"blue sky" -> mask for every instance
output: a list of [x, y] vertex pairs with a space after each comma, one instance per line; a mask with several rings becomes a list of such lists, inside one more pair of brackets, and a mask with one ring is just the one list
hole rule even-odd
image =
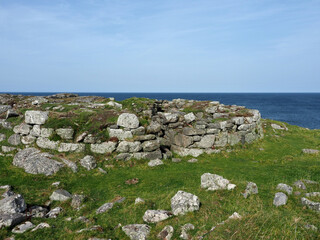
[[152, 0], [66, 0], [62, 1], [42, 0], [0, 0], [0, 91], [93, 92], [320, 92], [320, 1], [296, 0], [269, 1], [263, 0], [248, 1], [230, 0]]

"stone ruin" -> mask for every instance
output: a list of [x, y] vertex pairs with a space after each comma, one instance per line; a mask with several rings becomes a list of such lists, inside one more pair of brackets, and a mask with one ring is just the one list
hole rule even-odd
[[[13, 142], [28, 145], [35, 143], [39, 148], [55, 150], [59, 152], [84, 152], [87, 144], [92, 153], [101, 154], [112, 154], [117, 159], [123, 160], [136, 159], [162, 159], [171, 158], [173, 152], [181, 156], [191, 156], [196, 157], [204, 153], [216, 153], [230, 146], [249, 143], [263, 137], [263, 131], [261, 125], [261, 116], [258, 110], [251, 110], [241, 106], [221, 104], [217, 101], [200, 101], [177, 99], [170, 101], [154, 101], [145, 108], [135, 112], [120, 108], [123, 106], [112, 99], [105, 104], [97, 104], [87, 101], [88, 107], [112, 107], [118, 111], [117, 123], [107, 127], [110, 138], [105, 142], [100, 142], [95, 139], [94, 135], [89, 132], [76, 132], [71, 128], [50, 129], [42, 127], [49, 117], [49, 111], [29, 110], [25, 112], [24, 123], [14, 127], [14, 133]], [[55, 133], [61, 137], [61, 141], [54, 141], [49, 138]], [[149, 120], [147, 125], [141, 126], [140, 121], [143, 117]], [[48, 102], [47, 98], [37, 97], [41, 100], [32, 100], [39, 102]], [[77, 99], [84, 99], [76, 96], [71, 96], [76, 100], [71, 104], [77, 104]], [[55, 96], [53, 102], [60, 99]]]

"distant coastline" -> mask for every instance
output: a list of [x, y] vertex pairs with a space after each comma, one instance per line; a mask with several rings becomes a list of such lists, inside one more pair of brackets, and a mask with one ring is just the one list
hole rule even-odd
[[[132, 97], [143, 97], [157, 99], [171, 100], [177, 98], [200, 100], [216, 100], [226, 104], [231, 104], [242, 105], [252, 109], [258, 109], [261, 113], [263, 118], [276, 120], [286, 122], [290, 124], [312, 129], [320, 129], [320, 93], [146, 93], [130, 93], [126, 92], [122, 93], [118, 92], [73, 92], [83, 96], [92, 96], [115, 97], [116, 100], [120, 101]], [[4, 92], [11, 94], [18, 94], [34, 96], [45, 96], [54, 94], [58, 92]]]

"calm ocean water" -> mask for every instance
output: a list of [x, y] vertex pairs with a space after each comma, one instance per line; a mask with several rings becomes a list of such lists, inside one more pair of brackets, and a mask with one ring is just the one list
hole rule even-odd
[[[252, 109], [258, 109], [261, 113], [263, 118], [277, 120], [286, 122], [290, 124], [313, 129], [320, 129], [320, 93], [96, 93], [90, 92], [92, 93], [77, 93], [81, 96], [86, 96], [90, 95], [108, 97], [115, 97], [115, 99], [120, 101], [132, 97], [141, 97], [170, 100], [177, 98], [200, 100], [217, 100], [224, 104], [231, 105], [233, 104], [245, 106]], [[23, 93], [14, 93], [12, 94], [34, 95], [41, 96], [50, 95], [56, 93], [36, 93], [27, 92]]]

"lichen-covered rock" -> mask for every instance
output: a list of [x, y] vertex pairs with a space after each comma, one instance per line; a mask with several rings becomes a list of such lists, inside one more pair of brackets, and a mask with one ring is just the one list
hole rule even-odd
[[174, 136], [172, 144], [173, 143], [175, 145], [182, 147], [186, 147], [190, 146], [193, 142], [193, 138], [189, 136], [183, 135], [185, 134], [178, 134]]
[[9, 105], [0, 105], [0, 114], [5, 112], [10, 109], [11, 109], [13, 108]]
[[286, 184], [280, 183], [278, 184], [276, 189], [278, 190], [287, 192], [287, 194], [291, 195], [293, 191], [293, 188], [290, 186]]
[[70, 169], [74, 172], [77, 172], [78, 171], [78, 167], [77, 167], [76, 163], [73, 162], [69, 160], [62, 158], [61, 159], [66, 166], [70, 168], [72, 168]]
[[117, 124], [117, 125], [126, 128], [128, 128], [132, 129], [140, 127], [139, 126], [139, 121], [138, 117], [134, 114], [127, 113], [123, 113], [118, 117]]
[[129, 139], [133, 137], [133, 135], [131, 131], [126, 131], [122, 129], [108, 129], [109, 135], [111, 137], [115, 137], [119, 139], [120, 140], [124, 140]]
[[153, 134], [157, 133], [161, 131], [161, 124], [155, 121], [152, 121], [147, 127], [147, 133]]
[[34, 124], [41, 125], [45, 123], [48, 118], [48, 112], [41, 111], [37, 111], [29, 110], [25, 112], [25, 121], [26, 123], [34, 125]]
[[154, 159], [156, 160], [151, 160], [148, 162], [148, 166], [151, 167], [160, 166], [158, 165], [163, 165], [163, 162], [159, 159]]
[[116, 148], [117, 144], [118, 143], [114, 142], [108, 141], [110, 142], [106, 142], [99, 144], [91, 144], [91, 150], [93, 153], [97, 153], [102, 154], [109, 153], [113, 152]]
[[144, 221], [150, 223], [156, 223], [167, 219], [174, 215], [169, 211], [163, 210], [147, 210], [144, 215], [143, 218]]
[[8, 143], [12, 145], [16, 146], [20, 144], [21, 144], [21, 136], [18, 134], [15, 134], [11, 135], [8, 139]]
[[114, 204], [112, 203], [106, 203], [104, 204], [97, 209], [96, 212], [98, 214], [103, 213], [111, 209], [111, 207], [112, 209]]
[[193, 149], [185, 148], [173, 145], [171, 148], [172, 151], [178, 154], [183, 157], [186, 156], [190, 156], [197, 157], [204, 153], [204, 151], [205, 150], [201, 149], [191, 148]]
[[281, 206], [286, 204], [288, 199], [287, 195], [281, 192], [277, 192], [279, 193], [276, 193], [273, 201], [273, 205], [278, 206], [276, 207]]
[[22, 222], [26, 220], [26, 215], [21, 213], [1, 213], [0, 211], [0, 230], [3, 227], [9, 227], [11, 228]]
[[1, 146], [2, 151], [5, 153], [11, 152], [17, 149], [16, 148], [16, 147]]
[[241, 194], [245, 197], [243, 198], [246, 198], [253, 194], [258, 194], [258, 188], [256, 184], [252, 182], [248, 182], [247, 186], [244, 193]]
[[229, 180], [226, 179], [221, 176], [214, 174], [208, 173], [206, 173], [201, 176], [201, 188], [204, 188], [208, 190], [213, 191], [222, 189], [226, 189], [230, 190], [234, 188], [236, 186], [232, 186], [235, 184], [230, 184]]
[[97, 167], [96, 161], [95, 160], [93, 156], [88, 155], [86, 156], [82, 159], [80, 160], [80, 164], [88, 170], [91, 170]]
[[57, 189], [59, 190], [55, 190], [50, 197], [50, 200], [55, 201], [66, 201], [72, 198], [72, 195], [67, 191], [63, 189]]
[[48, 138], [51, 137], [54, 131], [54, 129], [50, 128], [41, 128], [41, 131], [40, 136], [44, 138]]
[[35, 137], [39, 137], [41, 134], [41, 129], [40, 125], [34, 125], [32, 129], [30, 131], [30, 135]]
[[185, 213], [194, 211], [199, 210], [200, 206], [200, 201], [198, 197], [197, 196], [187, 192], [182, 191], [178, 191], [175, 195], [175, 196], [172, 197], [171, 202], [172, 213], [175, 215], [184, 215]]
[[16, 154], [13, 160], [13, 165], [23, 168], [28, 173], [34, 174], [38, 174], [51, 175], [57, 172], [63, 165], [63, 164], [54, 160], [50, 159], [52, 155], [45, 153], [41, 153], [38, 149], [32, 148], [27, 148], [22, 150]]
[[21, 124], [14, 127], [13, 129], [14, 133], [20, 134], [23, 135], [28, 135], [30, 131], [31, 127], [31, 126], [25, 123], [21, 123]]
[[74, 131], [72, 128], [58, 128], [60, 129], [56, 129], [56, 132], [62, 139], [71, 140], [73, 139]]
[[170, 225], [168, 225], [164, 227], [158, 235], [157, 234], [158, 239], [165, 240], [171, 240], [172, 237], [174, 232], [174, 228]]
[[143, 152], [133, 153], [133, 157], [136, 159], [141, 160], [139, 159], [144, 159], [153, 160], [160, 159], [162, 158], [162, 154], [160, 150], [155, 150], [157, 151], [149, 152]]
[[58, 141], [52, 141], [47, 138], [43, 137], [39, 137], [38, 139], [37, 137], [36, 143], [38, 147], [46, 149], [57, 150], [59, 146], [60, 142]]
[[294, 181], [293, 185], [298, 188], [305, 190], [306, 190], [306, 187], [304, 183], [300, 180], [299, 180], [295, 182]]
[[130, 152], [128, 153], [139, 152], [142, 148], [141, 143], [138, 141], [131, 142], [125, 141], [121, 141], [123, 142], [120, 142], [118, 146], [116, 151], [122, 153], [126, 153]]
[[29, 135], [25, 136], [22, 136], [21, 138], [21, 142], [26, 145], [34, 143], [36, 139], [36, 137]]
[[189, 113], [185, 115], [184, 116], [185, 121], [188, 123], [189, 123], [193, 122], [196, 118], [196, 117], [192, 111], [191, 113]]
[[160, 145], [159, 141], [155, 140], [149, 140], [151, 141], [146, 141], [142, 143], [142, 147], [144, 152], [151, 152], [159, 148], [160, 146]]
[[8, 196], [3, 199], [0, 200], [0, 213], [8, 214], [21, 213], [25, 211], [26, 209], [26, 204], [24, 198], [19, 194], [13, 194], [15, 195]]
[[188, 233], [188, 231], [193, 230], [195, 229], [194, 225], [190, 223], [186, 223], [188, 224], [183, 225], [181, 229], [181, 231], [180, 238], [186, 240], [190, 239], [190, 237]]
[[318, 202], [310, 201], [309, 199], [305, 198], [301, 198], [301, 201], [302, 205], [307, 206], [308, 208], [317, 212], [320, 212], [320, 202]]
[[149, 226], [145, 224], [131, 224], [122, 227], [123, 232], [132, 240], [145, 240], [147, 239], [151, 229], [150, 226]]
[[0, 134], [0, 142], [4, 141], [6, 139], [6, 135], [1, 133]]
[[205, 137], [204, 135], [198, 143], [197, 142], [197, 147], [202, 148], [210, 148], [214, 145], [215, 139], [215, 135], [205, 135]]
[[35, 227], [36, 226], [29, 221], [27, 221], [24, 223], [19, 225], [12, 229], [12, 232], [18, 234], [24, 233], [25, 232]]
[[84, 152], [85, 150], [85, 144], [79, 143], [61, 143], [58, 148], [58, 152]]
[[47, 223], [46, 223], [42, 222], [44, 223], [39, 223], [36, 227], [31, 230], [31, 232], [37, 231], [38, 229], [49, 228], [50, 228], [50, 225]]

